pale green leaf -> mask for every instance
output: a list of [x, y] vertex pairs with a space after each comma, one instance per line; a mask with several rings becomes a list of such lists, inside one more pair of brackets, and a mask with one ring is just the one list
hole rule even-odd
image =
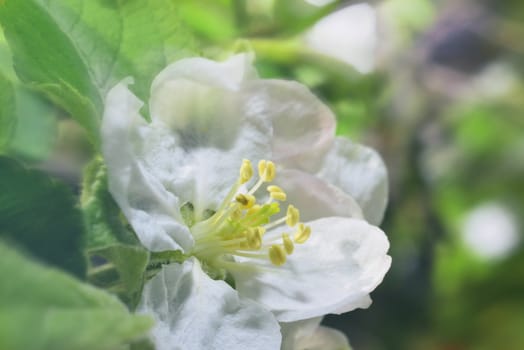
[[127, 76], [134, 77], [136, 82], [133, 88], [146, 101], [151, 80], [165, 65], [189, 53], [190, 40], [179, 24], [176, 14], [176, 0], [141, 1], [135, 0], [120, 1], [96, 0], [89, 1], [75, 0], [28, 0], [24, 1], [6, 0], [0, 3], [0, 21], [14, 57], [15, 70], [22, 81], [30, 84], [66, 110], [87, 129], [92, 140], [98, 143], [98, 132], [105, 94], [116, 82]]
[[0, 154], [5, 149], [12, 135], [14, 128], [16, 124], [15, 111], [15, 97], [14, 88], [11, 82], [5, 77], [0, 73]]
[[132, 316], [116, 298], [102, 291], [85, 284], [62, 272], [36, 264], [26, 259], [0, 241], [0, 275], [11, 276], [8, 283], [0, 283], [0, 348], [13, 350], [44, 349], [114, 349], [138, 339], [152, 326], [151, 319], [141, 316]]

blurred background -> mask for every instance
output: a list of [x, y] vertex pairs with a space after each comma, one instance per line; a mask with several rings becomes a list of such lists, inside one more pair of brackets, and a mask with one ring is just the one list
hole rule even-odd
[[[390, 239], [393, 265], [385, 280], [373, 294], [374, 304], [367, 310], [359, 310], [340, 316], [328, 316], [323, 323], [344, 331], [355, 349], [446, 349], [524, 349], [524, 251], [523, 247], [524, 177], [524, 2], [520, 0], [394, 0], [372, 1], [288, 0], [178, 0], [177, 10], [202, 55], [215, 58], [246, 49], [255, 52], [261, 77], [299, 80], [308, 86], [330, 106], [338, 118], [338, 134], [376, 148], [383, 157], [390, 173], [390, 202], [382, 227]], [[93, 153], [82, 127], [28, 89], [18, 87], [18, 124], [8, 147], [9, 154], [65, 180], [77, 191], [82, 169]], [[5, 76], [14, 77], [5, 39], [0, 37], [0, 70]]]

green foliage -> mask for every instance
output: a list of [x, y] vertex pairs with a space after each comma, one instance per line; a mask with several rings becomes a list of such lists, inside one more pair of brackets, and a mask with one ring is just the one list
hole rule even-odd
[[32, 0], [24, 1], [8, 0], [0, 3], [0, 21], [14, 57], [14, 66], [20, 79], [45, 94], [53, 101], [67, 111], [87, 129], [92, 140], [98, 144], [98, 129], [103, 109], [103, 99], [108, 89], [125, 76], [133, 76], [136, 82], [135, 90], [141, 98], [146, 99], [151, 80], [159, 70], [172, 61], [190, 52], [190, 43], [186, 34], [175, 19], [175, 2], [170, 0], [156, 1], [107, 1], [103, 0], [83, 1], [55, 1]]
[[46, 159], [51, 153], [55, 145], [58, 123], [55, 108], [35, 92], [17, 83], [15, 87], [16, 107], [14, 113], [16, 125], [8, 146], [8, 154], [20, 157], [26, 160], [32, 160], [36, 161]]
[[0, 73], [0, 154], [5, 149], [11, 137], [14, 128], [16, 124], [15, 113], [15, 98], [14, 89], [12, 83], [5, 77]]
[[334, 1], [328, 5], [322, 6], [321, 7], [310, 4], [302, 0], [290, 0], [288, 1], [275, 1], [275, 5], [273, 12], [279, 27], [277, 27], [280, 33], [289, 34], [295, 34], [300, 33], [306, 30], [323, 17], [333, 12], [338, 6], [340, 1]]
[[140, 245], [139, 241], [119, 209], [108, 190], [107, 175], [106, 168], [101, 157], [97, 157], [85, 168], [82, 190], [81, 204], [88, 231], [87, 240], [87, 249], [94, 250], [107, 247], [115, 244]]
[[139, 302], [142, 290], [145, 280], [145, 273], [149, 260], [149, 252], [138, 246], [134, 246], [119, 244], [115, 244], [104, 248], [90, 251], [91, 260], [95, 262], [100, 261], [103, 263], [98, 266], [94, 266], [89, 270], [88, 279], [92, 284], [116, 294], [129, 308], [134, 309]]
[[231, 1], [187, 0], [179, 1], [179, 9], [181, 17], [186, 25], [192, 29], [194, 33], [203, 39], [215, 42], [226, 42], [235, 38], [237, 29], [234, 25], [235, 22], [234, 13], [229, 5], [224, 4]]
[[130, 315], [126, 308], [114, 297], [83, 283], [57, 270], [36, 264], [27, 259], [0, 241], [0, 273], [4, 276], [16, 276], [16, 278], [10, 278], [8, 283], [0, 283], [0, 348], [13, 350], [44, 349], [114, 349], [138, 339], [151, 327], [152, 323], [147, 317]]
[[70, 191], [65, 185], [51, 179], [46, 175], [40, 172], [26, 169], [14, 161], [6, 157], [0, 157], [0, 173], [2, 177], [0, 184], [0, 236], [17, 245], [49, 264], [59, 267], [80, 277], [84, 276], [86, 266], [84, 254], [84, 228], [81, 214], [75, 206], [75, 200]]
[[69, 26], [60, 27], [48, 6], [36, 1], [4, 1], [0, 6], [0, 20], [14, 56], [14, 63], [17, 73], [22, 81], [32, 84], [37, 89], [45, 93], [55, 102], [71, 113], [78, 121], [88, 129], [91, 135], [96, 135], [98, 123], [96, 116], [100, 114], [102, 99], [90, 79], [90, 72], [91, 68], [76, 48], [73, 34], [74, 14], [63, 12], [63, 18], [70, 18]]
[[57, 127], [56, 110], [40, 96], [35, 92], [20, 84], [12, 67], [11, 54], [1, 30], [0, 31], [0, 153], [18, 156], [26, 160], [38, 160], [45, 159], [50, 153], [54, 145]]

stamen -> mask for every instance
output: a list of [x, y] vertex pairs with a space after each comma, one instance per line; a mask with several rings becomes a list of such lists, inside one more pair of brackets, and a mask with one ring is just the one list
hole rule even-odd
[[[225, 263], [235, 256], [259, 259], [269, 259], [274, 266], [282, 266], [287, 260], [287, 256], [294, 252], [295, 244], [301, 244], [307, 241], [311, 234], [311, 228], [299, 222], [300, 218], [299, 210], [294, 205], [289, 205], [285, 216], [275, 219], [275, 215], [280, 213], [280, 202], [287, 200], [287, 195], [281, 187], [274, 185], [267, 185], [269, 196], [267, 203], [258, 203], [255, 194], [263, 184], [273, 181], [276, 175], [276, 167], [274, 163], [268, 160], [261, 160], [258, 164], [259, 179], [255, 183], [246, 193], [238, 193], [242, 186], [253, 179], [253, 166], [249, 160], [244, 159], [239, 171], [240, 175], [217, 210], [208, 219], [195, 223], [191, 228], [195, 243], [193, 254], [206, 261], [213, 264]], [[296, 231], [292, 234], [276, 230], [266, 235], [266, 230], [282, 225], [293, 227], [297, 226]]]
[[260, 160], [258, 164], [259, 177], [265, 182], [270, 182], [274, 180], [276, 173], [276, 169], [275, 165], [272, 161]]
[[283, 189], [278, 186], [274, 185], [271, 185], [267, 187], [267, 191], [270, 192], [284, 192]]
[[309, 238], [311, 234], [311, 229], [309, 226], [305, 226], [303, 223], [299, 223], [297, 232], [295, 233], [294, 238], [295, 243], [301, 244], [306, 242]]
[[256, 227], [255, 230], [257, 230], [259, 232], [260, 236], [264, 236], [264, 235], [266, 231], [266, 229], [264, 227], [260, 226]]
[[284, 247], [285, 250], [288, 255], [292, 254], [294, 250], [294, 245], [291, 239], [288, 234], [284, 233], [282, 236], [283, 243]]
[[233, 220], [239, 220], [242, 216], [242, 211], [240, 209], [236, 209], [231, 212], [230, 217]]
[[270, 199], [269, 202], [272, 199], [280, 201], [285, 201], [287, 197], [286, 193], [279, 187], [274, 185], [271, 185], [267, 187], [267, 189], [270, 195]]
[[274, 163], [270, 161], [267, 161], [266, 167], [264, 175], [264, 179], [266, 182], [270, 182], [273, 181], [276, 175], [276, 168]]
[[292, 205], [289, 205], [287, 210], [286, 217], [286, 223], [289, 227], [293, 227], [297, 224], [300, 219], [300, 214], [298, 209]]
[[261, 248], [262, 242], [262, 236], [260, 231], [256, 229], [248, 229], [246, 233], [246, 238], [249, 249], [258, 250]]
[[272, 245], [269, 249], [268, 253], [270, 261], [274, 264], [274, 265], [279, 266], [283, 265], [286, 261], [286, 253], [283, 247], [279, 245]]
[[249, 194], [238, 194], [235, 198], [236, 201], [241, 205], [243, 209], [247, 209], [251, 208], [255, 205], [256, 201], [256, 199], [253, 195]]
[[262, 179], [264, 176], [266, 169], [267, 165], [267, 161], [265, 160], [260, 160], [258, 163], [258, 173], [260, 178]]
[[283, 192], [270, 192], [270, 197], [275, 200], [280, 201], [285, 201], [287, 198], [286, 194]]
[[252, 178], [253, 174], [253, 168], [251, 162], [247, 159], [243, 159], [242, 164], [240, 170], [240, 183], [243, 184], [247, 182]]
[[261, 210], [262, 206], [258, 204], [256, 204], [247, 210], [246, 215], [251, 215], [256, 213]]
[[264, 227], [266, 230], [269, 229], [276, 227], [286, 222], [287, 218], [288, 217], [283, 217], [266, 225]]

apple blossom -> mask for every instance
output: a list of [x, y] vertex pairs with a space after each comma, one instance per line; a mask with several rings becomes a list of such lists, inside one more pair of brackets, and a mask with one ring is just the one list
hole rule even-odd
[[[102, 128], [103, 152], [108, 170], [110, 190], [143, 245], [151, 251], [180, 250], [191, 258], [176, 267], [168, 266], [147, 285], [139, 309], [145, 312], [162, 314], [154, 334], [158, 346], [171, 330], [186, 348], [199, 348], [182, 334], [191, 327], [222, 337], [212, 330], [214, 324], [222, 324], [227, 335], [234, 326], [243, 327], [239, 320], [260, 305], [271, 312], [279, 322], [291, 322], [370, 306], [369, 294], [381, 281], [390, 266], [389, 243], [384, 233], [375, 226], [382, 218], [387, 196], [387, 178], [385, 168], [379, 156], [370, 149], [334, 136], [335, 119], [331, 111], [304, 87], [296, 82], [258, 79], [249, 55], [236, 55], [221, 63], [196, 57], [182, 60], [167, 67], [153, 81], [149, 103], [151, 122], [147, 122], [138, 112], [143, 105], [128, 89], [129, 79], [117, 85], [108, 93]], [[256, 337], [270, 349], [268, 339], [277, 339], [271, 318], [261, 310], [258, 328], [263, 335]], [[224, 318], [224, 307], [211, 301], [221, 294], [227, 295], [240, 315]], [[212, 280], [200, 270], [202, 265], [209, 274], [226, 273], [233, 278], [236, 291], [221, 280]], [[182, 306], [184, 312], [166, 312], [182, 300], [169, 293], [184, 293], [186, 299], [200, 298], [201, 302], [189, 301]], [[238, 348], [246, 348], [246, 338], [238, 336]], [[198, 285], [205, 286], [206, 292], [200, 294]]]
[[282, 323], [281, 328], [283, 339], [281, 350], [352, 350], [345, 335], [340, 331], [320, 325], [322, 317], [317, 317], [315, 318], [288, 323]]

